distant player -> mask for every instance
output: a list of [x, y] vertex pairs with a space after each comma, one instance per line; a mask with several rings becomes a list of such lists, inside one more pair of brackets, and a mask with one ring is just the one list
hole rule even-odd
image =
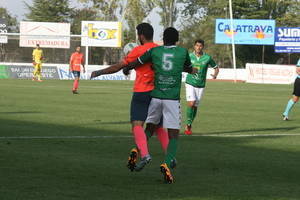
[[219, 72], [219, 68], [211, 56], [203, 52], [204, 46], [204, 41], [200, 39], [194, 42], [194, 52], [190, 53], [190, 58], [194, 68], [198, 68], [198, 72], [195, 74], [188, 74], [186, 78], [186, 93], [187, 107], [186, 114], [187, 118], [186, 120], [185, 135], [192, 135], [192, 123], [196, 116], [198, 106], [202, 97], [206, 83], [206, 79], [208, 67], [212, 67], [214, 70], [214, 74], [211, 74], [212, 78], [216, 79]]
[[181, 121], [180, 102], [180, 96], [182, 72], [196, 73], [197, 69], [193, 68], [191, 62], [187, 49], [176, 46], [176, 43], [179, 39], [179, 33], [175, 28], [169, 27], [163, 32], [163, 38], [164, 46], [161, 46], [153, 48], [148, 51], [134, 62], [129, 64], [130, 67], [136, 67], [145, 63], [152, 62], [155, 73], [154, 84], [155, 85], [154, 89], [151, 93], [152, 98], [148, 112], [147, 123], [157, 125], [163, 117], [163, 127], [168, 129], [169, 141], [164, 162], [160, 165], [161, 173], [162, 171], [166, 183], [173, 183], [174, 180], [170, 170], [174, 161], [176, 156], [178, 139]]
[[36, 44], [36, 48], [34, 49], [32, 53], [33, 67], [34, 67], [33, 76], [32, 80], [35, 81], [39, 81], [39, 82], [43, 81], [41, 79], [42, 60], [43, 60], [43, 53], [42, 49], [41, 49], [39, 44]]
[[299, 101], [300, 93], [300, 60], [299, 58], [297, 64], [296, 68], [296, 72], [298, 75], [294, 83], [294, 87], [293, 94], [292, 98], [289, 100], [286, 106], [286, 108], [283, 114], [283, 120], [287, 121], [288, 119], [289, 121], [289, 116], [288, 118], [289, 113], [295, 104]]
[[74, 77], [73, 87], [72, 90], [73, 94], [78, 94], [78, 89], [80, 77], [81, 67], [81, 65], [83, 69], [83, 73], [85, 73], [84, 59], [84, 55], [81, 52], [81, 48], [82, 47], [78, 46], [76, 47], [76, 51], [71, 55], [69, 64], [70, 70], [73, 73]]
[[[142, 65], [136, 69], [136, 78], [134, 84], [133, 92], [130, 109], [130, 119], [132, 126], [132, 130], [134, 137], [135, 143], [138, 149], [134, 148], [131, 150], [130, 155], [128, 159], [128, 168], [133, 171], [133, 170], [138, 171], [142, 170], [145, 165], [151, 161], [151, 157], [149, 153], [147, 141], [147, 137], [150, 138], [152, 134], [153, 130], [147, 129], [144, 132], [143, 126], [145, 121], [147, 117], [148, 109], [151, 99], [150, 93], [154, 88], [154, 72], [152, 68], [152, 63], [149, 62]], [[126, 67], [129, 62], [133, 62], [140, 56], [150, 49], [159, 46], [153, 42], [153, 35], [154, 31], [152, 26], [147, 23], [141, 23], [136, 27], [138, 38], [141, 44], [141, 45], [134, 48], [121, 62], [102, 70], [94, 71], [91, 76], [91, 78], [105, 74], [114, 73]], [[166, 151], [169, 141], [168, 136], [165, 130], [161, 127], [156, 127], [155, 132], [157, 133], [157, 137], [161, 144], [162, 148]], [[140, 152], [141, 160], [137, 166], [137, 161], [138, 153]]]

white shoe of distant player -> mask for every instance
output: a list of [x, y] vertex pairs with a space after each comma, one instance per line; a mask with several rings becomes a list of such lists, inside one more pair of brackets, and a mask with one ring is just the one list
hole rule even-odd
[[283, 115], [283, 119], [284, 121], [288, 121], [288, 119], [289, 121], [288, 116]]
[[149, 155], [147, 155], [141, 159], [139, 163], [137, 163], [134, 169], [136, 171], [141, 171], [147, 164], [151, 162], [151, 156]]

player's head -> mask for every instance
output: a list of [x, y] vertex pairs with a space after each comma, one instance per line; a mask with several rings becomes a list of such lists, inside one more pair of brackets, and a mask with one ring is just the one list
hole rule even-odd
[[202, 51], [204, 47], [204, 40], [200, 39], [196, 40], [195, 39], [194, 46], [194, 51], [197, 53], [203, 52]]
[[40, 47], [40, 45], [38, 44], [36, 44], [36, 48], [39, 49]]
[[136, 27], [138, 38], [141, 44], [143, 44], [147, 41], [151, 41], [153, 40], [153, 36], [154, 32], [153, 27], [148, 23], [142, 23], [136, 26], [138, 27]]
[[75, 50], [77, 51], [75, 52], [80, 52], [81, 51], [81, 47], [79, 46], [77, 46]]
[[176, 45], [176, 42], [180, 41], [179, 40], [179, 35], [178, 31], [174, 28], [173, 27], [169, 27], [165, 29], [163, 35], [163, 39], [164, 45], [170, 46], [171, 45]]

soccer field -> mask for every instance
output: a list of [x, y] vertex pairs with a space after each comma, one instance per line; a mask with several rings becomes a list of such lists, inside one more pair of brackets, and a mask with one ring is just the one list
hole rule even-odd
[[[292, 85], [261, 85], [240, 83], [208, 82], [202, 103], [193, 127], [193, 136], [185, 136], [181, 134], [177, 158], [178, 165], [174, 172], [175, 184], [164, 184], [159, 166], [163, 159], [162, 151], [156, 138], [150, 139], [149, 146], [153, 160], [142, 172], [131, 172], [125, 167], [129, 151], [133, 145], [129, 121], [129, 107], [133, 82], [125, 81], [80, 81], [79, 96], [71, 93], [72, 81], [47, 81], [39, 83], [26, 80], [0, 80], [0, 200], [107, 200], [112, 199], [165, 200], [169, 199], [176, 200], [285, 200], [300, 199], [300, 107], [296, 105], [290, 116], [291, 121], [282, 121], [281, 114], [291, 94]], [[185, 101], [183, 88], [182, 93], [182, 101], [183, 121], [185, 118]]]

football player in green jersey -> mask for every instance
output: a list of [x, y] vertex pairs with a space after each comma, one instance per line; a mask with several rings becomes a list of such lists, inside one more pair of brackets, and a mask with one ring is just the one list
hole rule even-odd
[[296, 72], [298, 75], [296, 79], [295, 78], [294, 86], [293, 95], [291, 99], [288, 102], [286, 106], [285, 110], [283, 114], [283, 120], [285, 121], [289, 120], [289, 113], [295, 104], [299, 101], [300, 95], [300, 59], [299, 59], [296, 66]]
[[189, 54], [187, 49], [177, 46], [176, 43], [179, 39], [179, 33], [175, 28], [169, 27], [163, 32], [163, 39], [164, 45], [152, 48], [140, 57], [135, 62], [129, 63], [129, 68], [133, 68], [146, 63], [151, 62], [155, 73], [154, 80], [154, 89], [151, 93], [152, 99], [148, 111], [148, 116], [145, 122], [154, 126], [158, 124], [163, 117], [163, 127], [168, 130], [169, 142], [167, 149], [167, 153], [164, 161], [160, 168], [166, 183], [173, 183], [174, 180], [170, 169], [176, 161], [175, 156], [176, 156], [179, 131], [181, 126], [180, 97], [180, 93], [182, 76], [182, 72], [197, 73], [197, 69], [192, 67], [192, 65]]
[[187, 118], [186, 120], [185, 135], [192, 135], [192, 123], [196, 116], [198, 106], [200, 101], [203, 94], [206, 83], [206, 79], [208, 67], [212, 67], [214, 70], [214, 74], [211, 74], [212, 78], [216, 79], [219, 72], [219, 68], [211, 56], [203, 52], [204, 46], [204, 40], [196, 40], [194, 44], [194, 52], [189, 54], [193, 67], [198, 69], [198, 72], [195, 74], [188, 74], [186, 78], [186, 91], [187, 109], [186, 114]]

